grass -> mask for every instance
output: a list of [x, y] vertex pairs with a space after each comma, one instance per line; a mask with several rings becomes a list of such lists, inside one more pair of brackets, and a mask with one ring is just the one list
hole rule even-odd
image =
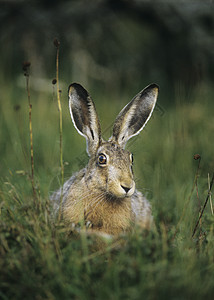
[[[0, 103], [1, 123], [0, 140], [1, 140], [0, 191], [0, 299], [167, 299], [212, 299], [214, 292], [214, 217], [208, 202], [195, 236], [191, 237], [199, 215], [199, 210], [204, 204], [208, 190], [208, 172], [212, 176], [214, 170], [213, 147], [213, 92], [209, 86], [203, 85], [194, 93], [189, 101], [180, 101], [182, 97], [175, 95], [174, 103], [167, 106], [159, 94], [159, 104], [165, 108], [163, 117], [156, 111], [143, 132], [129, 143], [128, 148], [134, 153], [137, 187], [151, 200], [157, 231], [146, 235], [138, 230], [131, 235], [124, 236], [119, 244], [114, 242], [107, 245], [105, 249], [100, 250], [94, 249], [95, 238], [69, 234], [62, 224], [54, 224], [51, 219], [49, 200], [49, 193], [58, 188], [61, 180], [61, 167], [59, 163], [59, 132], [57, 100], [52, 98], [52, 86], [50, 81], [50, 93], [44, 94], [31, 90], [32, 115], [34, 150], [34, 180], [39, 206], [35, 209], [31, 184], [29, 128], [26, 92], [20, 88], [4, 85], [1, 90], [5, 100]], [[69, 116], [66, 91], [62, 91], [63, 133], [63, 154], [65, 165], [65, 179], [87, 162], [85, 151], [85, 141], [74, 129]], [[108, 95], [99, 97], [95, 91], [91, 91], [101, 118], [102, 128], [107, 128], [122, 107], [130, 98], [123, 98], [120, 103], [115, 99], [110, 100], [116, 105], [109, 105]], [[195, 186], [192, 195], [191, 191], [198, 167], [198, 161], [192, 158], [198, 152], [201, 156], [199, 175], [197, 179], [198, 197]], [[105, 136], [111, 135], [107, 129]]]

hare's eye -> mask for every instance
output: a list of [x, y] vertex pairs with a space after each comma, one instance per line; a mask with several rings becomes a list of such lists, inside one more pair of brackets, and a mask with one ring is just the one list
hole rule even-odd
[[131, 164], [133, 164], [134, 158], [133, 159], [133, 154], [130, 154], [130, 160]]
[[107, 162], [107, 158], [105, 154], [101, 153], [100, 155], [99, 153], [98, 159], [98, 163], [101, 165], [105, 165]]

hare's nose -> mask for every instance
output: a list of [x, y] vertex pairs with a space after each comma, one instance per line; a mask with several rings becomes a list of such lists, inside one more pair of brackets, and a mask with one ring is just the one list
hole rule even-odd
[[127, 194], [131, 188], [123, 186], [122, 184], [121, 186], [125, 191]]

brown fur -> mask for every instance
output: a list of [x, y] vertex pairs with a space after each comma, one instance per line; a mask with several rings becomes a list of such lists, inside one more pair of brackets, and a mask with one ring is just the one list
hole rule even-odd
[[[92, 230], [97, 230], [114, 235], [129, 230], [134, 218], [131, 207], [131, 197], [126, 197], [120, 198], [105, 193], [105, 182], [109, 180], [108, 168], [104, 168], [97, 166], [96, 161], [92, 158], [91, 158], [87, 167], [84, 172], [79, 175], [73, 183], [68, 193], [66, 201], [63, 207], [63, 218], [67, 224], [85, 223], [90, 222]], [[120, 148], [105, 142], [100, 148], [99, 153], [104, 151], [109, 154], [111, 158], [114, 157], [114, 161], [111, 161], [111, 165], [117, 164], [119, 163], [118, 159], [122, 156], [122, 151], [124, 156], [124, 152], [126, 153], [128, 162], [129, 152], [121, 149]], [[132, 179], [132, 173], [126, 171], [127, 167], [123, 166], [122, 170], [120, 170], [122, 179], [124, 181], [123, 177], [127, 177], [125, 181], [129, 179], [126, 173], [130, 174]], [[113, 181], [111, 188], [111, 193], [114, 188]], [[98, 186], [98, 180], [100, 184]]]
[[[156, 102], [158, 91], [157, 85], [153, 84], [149, 86], [135, 96], [132, 100], [119, 114], [114, 124], [112, 137], [107, 141], [102, 140], [100, 125], [94, 103], [88, 93], [81, 85], [75, 83], [69, 86], [69, 105], [72, 120], [77, 131], [86, 138], [87, 144], [87, 151], [90, 157], [89, 162], [86, 168], [81, 170], [75, 175], [70, 178], [63, 186], [63, 195], [62, 208], [64, 221], [69, 225], [75, 225], [79, 223], [90, 227], [90, 231], [104, 233], [110, 235], [117, 235], [131, 230], [133, 223], [137, 223], [141, 226], [148, 229], [151, 225], [153, 219], [151, 213], [151, 208], [149, 203], [143, 195], [135, 189], [135, 183], [132, 168], [132, 154], [128, 151], [124, 149], [127, 141], [132, 137], [140, 132], [150, 118]], [[60, 206], [61, 189], [54, 193], [51, 197], [55, 202], [56, 211]]]
[[120, 233], [129, 231], [134, 220], [131, 209], [131, 203], [130, 198], [125, 199], [121, 199], [120, 204], [113, 201], [104, 199], [104, 196], [98, 203], [93, 199], [97, 199], [97, 195], [93, 193], [81, 202], [75, 201], [75, 205], [68, 197], [68, 204], [64, 207], [63, 214], [64, 219], [67, 224], [71, 223], [75, 223], [75, 224], [84, 222], [85, 223], [89, 222], [92, 226], [91, 229], [95, 231], [101, 231], [113, 235], [117, 235]]

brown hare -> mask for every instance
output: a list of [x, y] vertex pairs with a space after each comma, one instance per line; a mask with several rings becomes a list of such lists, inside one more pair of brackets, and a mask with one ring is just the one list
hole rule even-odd
[[80, 84], [74, 83], [69, 86], [69, 106], [72, 121], [78, 133], [85, 137], [87, 142], [87, 152], [89, 156], [89, 161], [87, 166], [72, 176], [63, 186], [63, 190], [59, 189], [50, 197], [54, 202], [54, 207], [55, 211], [59, 210], [61, 198], [62, 200], [62, 219], [70, 226], [74, 226], [77, 224], [85, 224], [90, 227], [90, 231], [113, 235], [117, 235], [131, 230], [134, 224], [138, 224], [144, 228], [150, 229], [153, 219], [149, 202], [140, 192], [136, 190], [132, 167], [133, 161], [133, 157], [131, 153], [124, 149], [127, 141], [141, 131], [150, 118], [155, 106], [159, 89], [156, 84], [151, 84], [135, 96], [122, 110], [117, 117], [113, 127], [113, 133], [108, 141], [104, 141], [101, 135], [100, 123], [98, 118], [93, 100], [85, 89]]

